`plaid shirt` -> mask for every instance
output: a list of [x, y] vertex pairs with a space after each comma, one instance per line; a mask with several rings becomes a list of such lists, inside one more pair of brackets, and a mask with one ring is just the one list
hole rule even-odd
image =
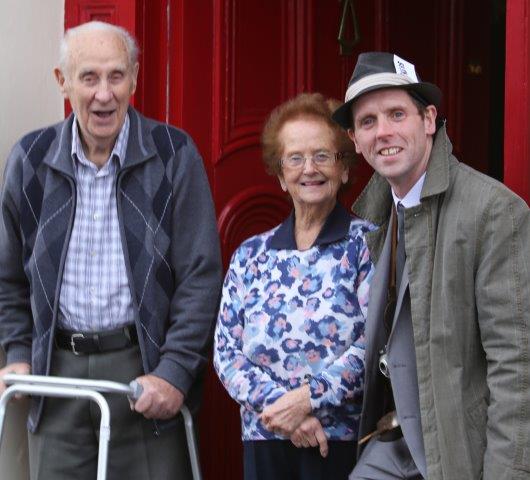
[[116, 200], [116, 174], [119, 162], [122, 166], [125, 156], [129, 134], [129, 119], [128, 114], [108, 160], [101, 169], [86, 158], [80, 139], [76, 120], [72, 125], [72, 148], [71, 152], [77, 183], [77, 198], [74, 223], [66, 257], [64, 274], [61, 287], [58, 322], [61, 328], [73, 331], [100, 331], [113, 329], [134, 322], [134, 310], [127, 276], [119, 230]]

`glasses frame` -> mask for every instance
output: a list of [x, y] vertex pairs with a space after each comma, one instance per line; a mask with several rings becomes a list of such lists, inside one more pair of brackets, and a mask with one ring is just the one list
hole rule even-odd
[[[319, 164], [314, 161], [314, 159], [317, 153], [321, 153], [321, 151], [313, 154], [307, 155], [302, 155], [305, 161], [298, 166], [290, 166], [285, 164], [286, 157], [280, 158], [280, 167], [285, 168], [291, 170], [298, 170], [304, 168], [308, 159], [314, 167], [323, 167], [324, 165], [319, 165]], [[332, 154], [332, 162], [328, 165], [324, 166], [329, 166], [334, 165], [336, 161], [346, 158], [350, 155], [350, 152], [328, 152]]]

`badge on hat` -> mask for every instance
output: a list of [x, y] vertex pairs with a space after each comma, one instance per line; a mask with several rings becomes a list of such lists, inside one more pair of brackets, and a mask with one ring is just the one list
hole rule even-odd
[[402, 75], [406, 75], [416, 83], [420, 82], [416, 74], [415, 67], [412, 63], [408, 62], [405, 60], [394, 54], [393, 59], [396, 73]]

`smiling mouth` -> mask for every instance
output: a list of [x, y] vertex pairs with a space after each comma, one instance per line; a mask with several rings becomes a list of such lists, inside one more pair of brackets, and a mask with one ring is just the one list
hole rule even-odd
[[104, 119], [109, 118], [114, 112], [114, 110], [110, 110], [112, 111], [93, 111], [92, 113], [99, 118]]
[[309, 187], [314, 186], [319, 186], [324, 184], [325, 182], [324, 180], [316, 181], [312, 180], [314, 181], [311, 181], [301, 182], [301, 185], [306, 187], [309, 186]]
[[385, 148], [380, 150], [379, 153], [380, 155], [385, 156], [389, 156], [396, 155], [402, 151], [402, 148], [398, 147], [388, 147], [390, 148]]

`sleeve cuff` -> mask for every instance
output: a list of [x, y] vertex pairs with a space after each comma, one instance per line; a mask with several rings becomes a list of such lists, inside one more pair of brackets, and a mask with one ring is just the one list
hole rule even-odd
[[269, 386], [263, 386], [259, 390], [259, 392], [255, 392], [247, 397], [247, 401], [245, 403], [245, 408], [252, 410], [258, 413], [261, 413], [265, 407], [272, 404], [279, 398], [284, 395], [287, 391], [283, 388], [274, 386], [274, 387], [269, 388]]
[[310, 400], [312, 411], [322, 408], [326, 402], [327, 398], [327, 394], [330, 389], [329, 383], [320, 376], [317, 376], [312, 378], [309, 382], [310, 394]]
[[6, 365], [13, 363], [17, 363], [22, 362], [27, 363], [31, 365], [31, 360], [32, 356], [31, 347], [27, 345], [21, 344], [11, 344], [6, 352]]
[[161, 359], [159, 365], [150, 373], [165, 380], [179, 390], [186, 396], [193, 383], [194, 378], [184, 368], [172, 361], [165, 359]]

